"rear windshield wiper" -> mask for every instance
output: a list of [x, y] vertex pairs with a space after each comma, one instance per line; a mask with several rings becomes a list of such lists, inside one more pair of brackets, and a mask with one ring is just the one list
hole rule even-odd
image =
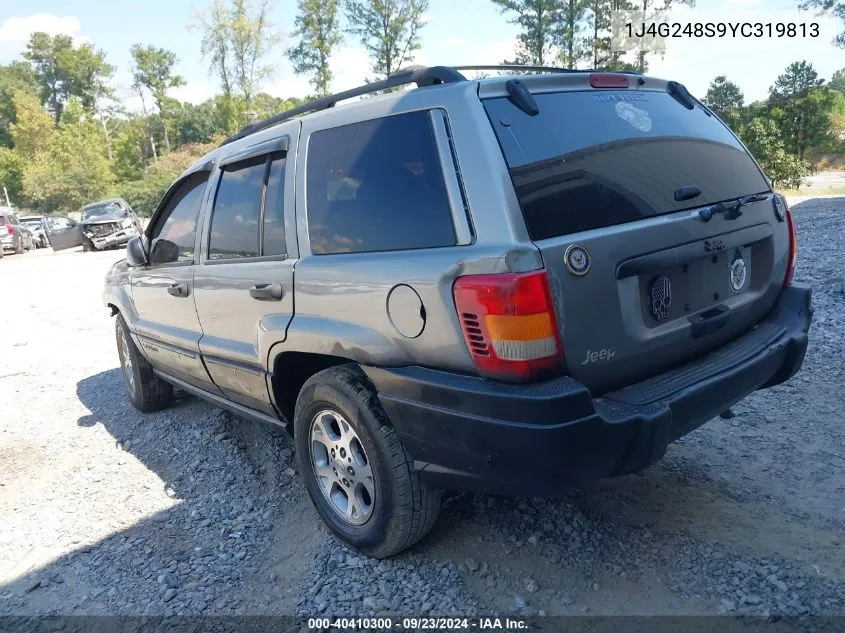
[[768, 194], [752, 194], [733, 201], [719, 203], [699, 210], [699, 215], [704, 222], [709, 222], [716, 213], [722, 213], [727, 220], [734, 220], [738, 218], [742, 215], [741, 207], [745, 206], [752, 203], [768, 199]]

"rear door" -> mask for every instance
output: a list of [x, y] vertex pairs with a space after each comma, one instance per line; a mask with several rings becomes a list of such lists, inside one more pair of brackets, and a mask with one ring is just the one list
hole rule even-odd
[[[594, 90], [588, 89], [535, 94], [540, 113], [531, 117], [505, 97], [485, 99], [484, 105], [503, 150], [531, 239], [541, 251], [557, 303], [564, 352], [569, 373], [599, 393], [646, 378], [713, 349], [749, 330], [771, 310], [782, 285], [788, 251], [788, 228], [775, 212], [769, 182], [736, 138], [719, 120], [699, 106], [688, 109], [664, 90]], [[741, 214], [719, 213], [716, 204], [755, 194], [760, 199], [741, 208]]]
[[195, 275], [195, 297], [197, 310], [204, 334], [200, 342], [200, 349], [209, 373], [216, 384], [231, 400], [271, 414], [273, 409], [269, 396], [265, 366], [270, 343], [283, 338], [294, 311], [293, 278], [297, 254], [294, 213], [294, 177], [286, 157], [292, 142], [289, 136], [252, 148], [246, 157], [239, 155], [221, 162], [215, 184], [213, 206], [203, 233], [203, 255]]
[[82, 245], [82, 234], [80, 226], [73, 220], [67, 217], [61, 216], [53, 216], [46, 219], [48, 229], [47, 235], [50, 245], [54, 251], [64, 250]]

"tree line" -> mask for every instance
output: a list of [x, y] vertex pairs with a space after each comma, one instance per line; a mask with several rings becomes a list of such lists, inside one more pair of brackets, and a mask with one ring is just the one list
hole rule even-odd
[[769, 89], [768, 99], [746, 104], [741, 88], [724, 76], [718, 76], [711, 83], [703, 99], [704, 103], [730, 126], [758, 160], [769, 177], [781, 186], [798, 188], [802, 178], [813, 173], [819, 158], [826, 153], [845, 161], [845, 68], [836, 71], [829, 82], [819, 77], [812, 65], [806, 61], [791, 63]]
[[[116, 194], [126, 198], [140, 213], [150, 213], [173, 178], [227, 135], [254, 121], [300, 104], [302, 99], [273, 97], [260, 89], [274, 75], [281, 54], [290, 60], [296, 73], [308, 78], [314, 97], [328, 95], [332, 84], [331, 57], [345, 41], [358, 42], [370, 56], [370, 72], [361, 79], [368, 82], [383, 78], [412, 63], [421, 45], [430, 0], [297, 0], [294, 32], [285, 40], [270, 18], [273, 0], [212, 0], [208, 8], [197, 13], [188, 27], [201, 35], [200, 52], [218, 86], [216, 95], [197, 105], [170, 96], [186, 81], [177, 72], [179, 60], [173, 51], [140, 43], [131, 44], [131, 94], [138, 107], [127, 109], [114, 84], [115, 68], [93, 43], [77, 43], [69, 36], [34, 32], [20, 58], [0, 67], [0, 181], [16, 204], [46, 213], [75, 210], [87, 202]], [[705, 101], [736, 130], [776, 180], [791, 185], [811, 169], [810, 159], [842, 142], [842, 70], [826, 85], [807, 63], [796, 63], [776, 83], [767, 102], [745, 105], [738, 87], [717, 77]], [[610, 16], [612, 10], [637, 8], [653, 13], [695, 0], [489, 0], [518, 28], [517, 45], [508, 63], [604, 68], [612, 70], [648, 70], [648, 52], [625, 56], [610, 49]], [[805, 8], [817, 8], [845, 17], [843, 3], [826, 0], [806, 0]]]

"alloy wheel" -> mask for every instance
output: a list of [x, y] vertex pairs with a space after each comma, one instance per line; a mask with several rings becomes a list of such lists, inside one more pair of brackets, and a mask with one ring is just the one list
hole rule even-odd
[[367, 522], [372, 516], [376, 492], [372, 469], [364, 447], [357, 433], [345, 417], [335, 410], [325, 409], [318, 412], [312, 420], [310, 431], [310, 460], [318, 485], [326, 500], [338, 517], [351, 525], [359, 526]]

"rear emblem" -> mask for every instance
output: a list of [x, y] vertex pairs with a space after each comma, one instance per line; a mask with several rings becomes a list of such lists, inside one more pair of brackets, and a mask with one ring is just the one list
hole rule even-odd
[[737, 253], [729, 268], [730, 272], [730, 283], [733, 291], [738, 293], [741, 292], [746, 283], [747, 275], [747, 265], [745, 260], [740, 253]]
[[656, 321], [661, 321], [669, 317], [671, 306], [671, 282], [668, 276], [664, 275], [660, 275], [655, 277], [651, 280], [649, 293], [650, 297], [650, 306], [652, 315]]
[[587, 250], [583, 247], [579, 245], [570, 245], [566, 250], [564, 256], [564, 261], [569, 272], [577, 276], [583, 276], [589, 271], [591, 264], [590, 256]]

